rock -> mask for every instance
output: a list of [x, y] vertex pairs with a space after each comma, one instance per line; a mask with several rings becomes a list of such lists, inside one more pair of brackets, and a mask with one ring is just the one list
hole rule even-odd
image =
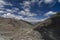
[[[0, 18], [0, 35], [3, 36], [3, 39], [1, 40], [43, 40], [42, 37], [39, 32], [38, 32], [34, 30], [34, 26], [28, 22], [20, 20], [18, 20], [7, 18]], [[4, 38], [5, 38], [6, 39], [4, 39]]]
[[[17, 20], [9, 18], [4, 18], [0, 17], [0, 33], [1, 37], [0, 35], [0, 40], [60, 40], [59, 38], [60, 36], [58, 36], [60, 33], [59, 31], [60, 29], [59, 25], [60, 27], [60, 15], [56, 14], [58, 15], [55, 15], [48, 19], [42, 22], [37, 23], [36, 25], [32, 25], [31, 23], [21, 20]], [[59, 33], [59, 34], [58, 35], [58, 33]]]
[[[41, 34], [44, 40], [60, 40], [60, 13], [58, 13], [50, 18], [51, 21], [47, 20], [48, 22], [47, 23], [45, 21], [44, 26], [40, 27], [39, 26], [41, 26], [41, 25], [38, 25], [38, 27], [35, 28], [36, 31], [40, 32], [41, 35]], [[47, 26], [45, 26], [45, 24], [47, 24]], [[42, 23], [43, 23], [43, 22]], [[39, 23], [40, 24], [40, 23]], [[43, 25], [43, 24], [42, 25]]]

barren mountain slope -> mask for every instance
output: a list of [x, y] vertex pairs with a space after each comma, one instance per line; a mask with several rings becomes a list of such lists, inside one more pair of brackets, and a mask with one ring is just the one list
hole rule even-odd
[[42, 40], [42, 37], [39, 32], [33, 30], [34, 26], [30, 24], [27, 22], [20, 20], [21, 21], [17, 20], [8, 18], [2, 18], [1, 16], [0, 21], [0, 38], [2, 38], [2, 40]]
[[[35, 30], [39, 31], [42, 36], [43, 39], [46, 40], [60, 40], [60, 13], [57, 13], [57, 14], [51, 17], [50, 19], [43, 22], [42, 23], [43, 23], [42, 26], [43, 24], [42, 28], [40, 24], [42, 24], [40, 23], [38, 24]], [[50, 20], [52, 21], [49, 21]], [[47, 21], [47, 22], [46, 23], [46, 21]]]

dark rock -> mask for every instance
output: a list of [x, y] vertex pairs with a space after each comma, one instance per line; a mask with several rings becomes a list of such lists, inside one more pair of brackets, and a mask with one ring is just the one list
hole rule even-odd
[[49, 25], [45, 26], [45, 25], [41, 27], [39, 27], [41, 25], [37, 25], [39, 26], [36, 28], [34, 29], [40, 32], [43, 37], [43, 39], [48, 40], [60, 40], [60, 13], [57, 13], [57, 14], [50, 18], [51, 19], [51, 23], [49, 23], [51, 24], [45, 23]]

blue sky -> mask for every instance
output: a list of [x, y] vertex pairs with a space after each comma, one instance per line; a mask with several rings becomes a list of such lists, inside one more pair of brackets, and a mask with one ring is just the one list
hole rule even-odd
[[40, 22], [45, 20], [51, 16], [52, 15], [57, 14], [55, 13], [60, 11], [60, 0], [0, 0], [0, 15], [1, 17], [10, 18], [14, 18], [20, 20], [22, 19], [23, 20], [31, 22]]

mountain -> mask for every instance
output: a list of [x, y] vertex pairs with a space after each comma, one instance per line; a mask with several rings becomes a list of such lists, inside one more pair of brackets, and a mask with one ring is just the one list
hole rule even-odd
[[[45, 20], [44, 22], [42, 22], [43, 24], [39, 23], [35, 29], [36, 31], [40, 32], [41, 35], [42, 35], [42, 37], [44, 40], [60, 40], [60, 13], [58, 13], [50, 18], [51, 19]], [[46, 21], [48, 21], [48, 23], [46, 23]], [[43, 26], [41, 27], [42, 24]], [[49, 20], [51, 20], [50, 22]], [[44, 23], [45, 22], [45, 23]], [[40, 24], [41, 24], [41, 25]], [[44, 24], [44, 25], [43, 24]]]
[[59, 29], [60, 31], [60, 26], [59, 28], [60, 24], [60, 13], [57, 13], [57, 14], [53, 16], [50, 18], [49, 18], [46, 20], [42, 22], [40, 22], [34, 25], [30, 23], [23, 20], [19, 20], [8, 18], [4, 18], [0, 17], [0, 39], [3, 40], [59, 40], [60, 35], [59, 37], [58, 35], [60, 34]]
[[17, 20], [9, 18], [4, 18], [0, 17], [0, 38], [2, 38], [2, 40], [40, 40], [41, 39], [42, 40], [40, 33], [36, 31], [34, 31], [34, 27], [35, 29], [34, 25], [31, 24], [31, 23], [21, 20]]

